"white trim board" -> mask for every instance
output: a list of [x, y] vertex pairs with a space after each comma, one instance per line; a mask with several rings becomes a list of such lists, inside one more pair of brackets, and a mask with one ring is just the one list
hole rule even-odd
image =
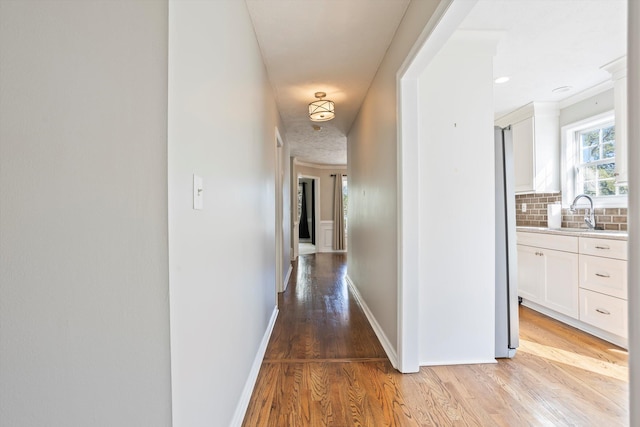
[[248, 377], [235, 410], [234, 415], [230, 424], [230, 427], [240, 427], [242, 424], [248, 408], [250, 401], [264, 357], [279, 311], [277, 307], [274, 307], [270, 320], [255, 357]]
[[393, 347], [393, 346], [382, 329], [356, 287], [350, 277], [346, 274], [345, 279], [353, 294], [363, 311], [387, 355], [393, 367], [397, 369], [398, 363], [397, 354]]
[[313, 168], [318, 169], [332, 170], [337, 169], [347, 169], [347, 166], [342, 164], [330, 165], [332, 164], [319, 164], [301, 161], [296, 158], [293, 159], [294, 165]]

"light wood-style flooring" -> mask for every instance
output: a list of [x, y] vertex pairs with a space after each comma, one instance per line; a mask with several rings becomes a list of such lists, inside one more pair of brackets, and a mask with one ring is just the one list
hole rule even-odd
[[401, 374], [392, 367], [368, 322], [345, 282], [346, 254], [315, 254], [300, 257], [287, 290], [279, 296], [280, 311], [243, 424], [248, 427], [263, 426], [376, 426], [628, 426], [628, 382], [627, 351], [523, 307], [520, 311], [520, 347], [514, 359], [502, 359], [495, 364], [444, 366], [423, 368], [417, 374]]

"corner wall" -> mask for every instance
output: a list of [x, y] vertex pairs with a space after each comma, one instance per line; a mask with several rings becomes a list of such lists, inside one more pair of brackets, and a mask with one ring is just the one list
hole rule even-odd
[[[169, 262], [170, 267], [173, 422], [174, 427], [221, 426], [236, 422], [243, 409], [241, 404], [251, 391], [253, 370], [261, 361], [260, 349], [276, 309], [275, 204], [275, 126], [284, 134], [245, 2], [233, 0], [218, 1], [176, 1], [169, 4]], [[204, 183], [204, 210], [192, 210], [192, 174], [202, 176]]]
[[419, 77], [418, 121], [419, 125], [419, 200], [420, 224], [414, 224], [420, 237], [419, 256], [420, 280], [419, 296], [420, 338], [420, 365], [442, 365], [495, 362], [495, 340], [495, 148], [493, 124], [493, 64], [497, 35], [490, 32], [474, 31], [456, 31]]
[[167, 2], [93, 1], [0, 1], [0, 425], [11, 426], [171, 426], [171, 411], [167, 237]]

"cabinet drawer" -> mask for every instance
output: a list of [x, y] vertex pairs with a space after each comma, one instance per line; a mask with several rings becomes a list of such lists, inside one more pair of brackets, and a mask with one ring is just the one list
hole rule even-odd
[[627, 301], [584, 289], [580, 289], [580, 320], [584, 322], [619, 336], [628, 338]]
[[584, 254], [624, 260], [627, 260], [627, 241], [621, 240], [615, 240], [596, 238], [580, 237], [580, 253]]
[[517, 232], [517, 244], [537, 247], [576, 253], [578, 252], [578, 237], [574, 236], [556, 235], [541, 233]]
[[599, 257], [580, 254], [579, 257], [580, 270], [579, 275], [580, 287], [627, 300], [627, 261]]

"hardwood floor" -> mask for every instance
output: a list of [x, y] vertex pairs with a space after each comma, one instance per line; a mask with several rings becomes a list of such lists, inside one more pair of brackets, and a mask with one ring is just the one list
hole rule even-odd
[[287, 290], [279, 296], [280, 311], [243, 424], [248, 427], [261, 426], [619, 426], [628, 425], [628, 382], [627, 351], [523, 307], [520, 311], [520, 347], [514, 359], [502, 359], [495, 364], [444, 366], [423, 368], [417, 374], [400, 374], [392, 367], [361, 309], [345, 283], [346, 254], [317, 254], [300, 257]]

